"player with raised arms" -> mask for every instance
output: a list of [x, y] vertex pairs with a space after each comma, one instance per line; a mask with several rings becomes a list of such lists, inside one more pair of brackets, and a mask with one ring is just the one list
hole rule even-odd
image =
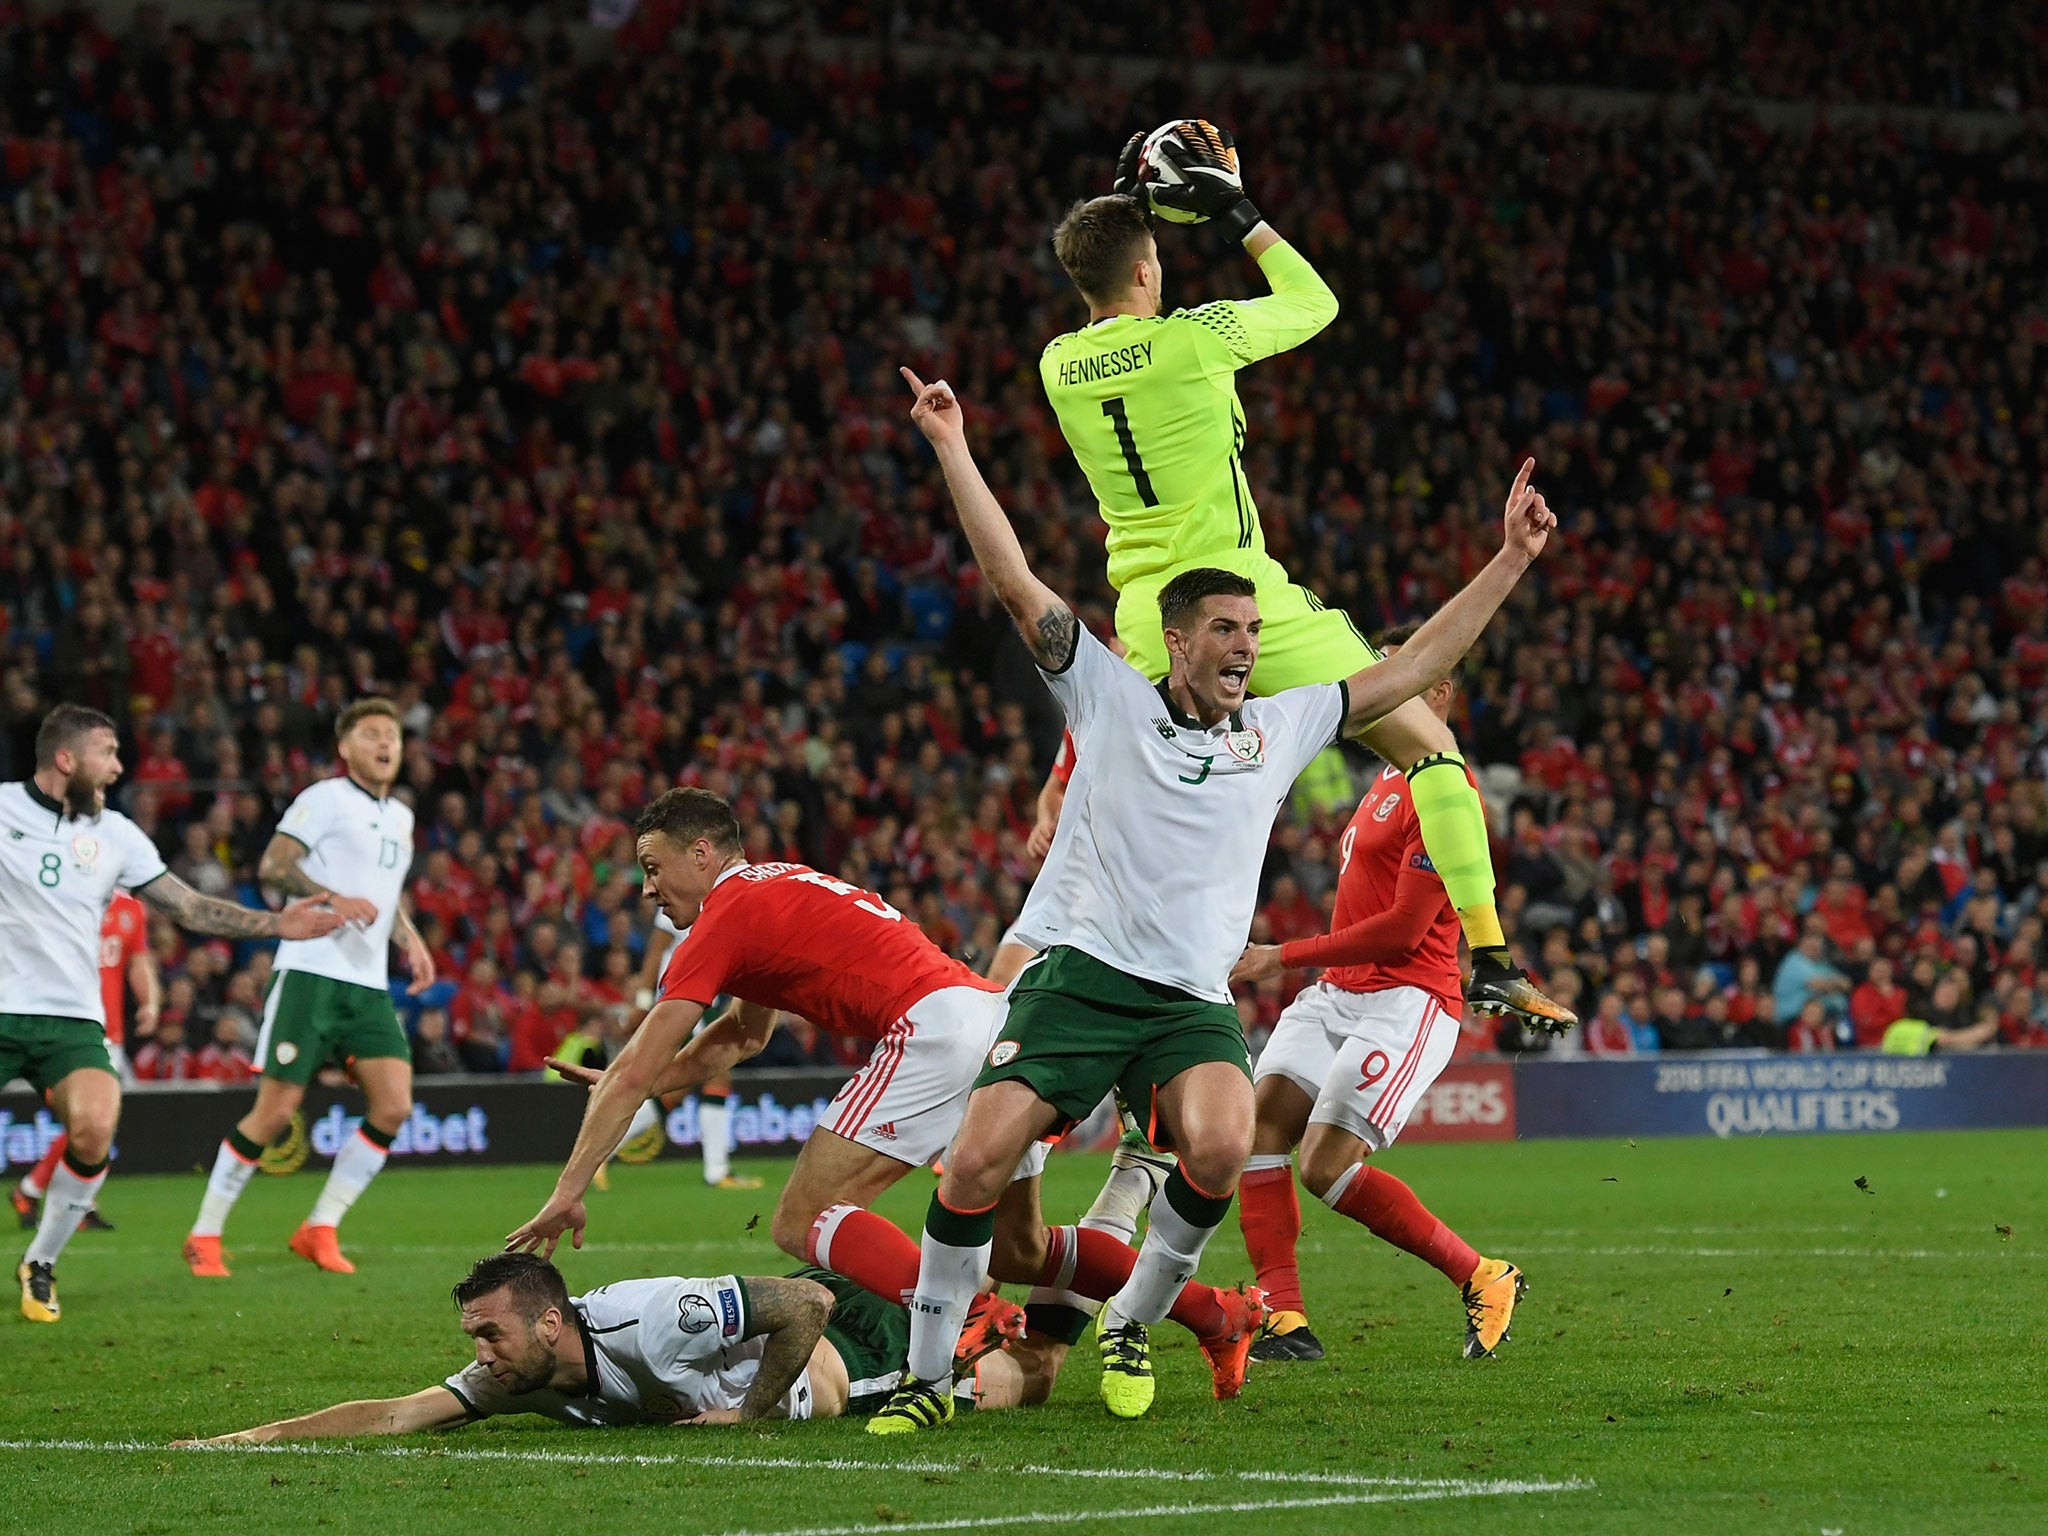
[[[407, 1396], [345, 1402], [308, 1414], [176, 1446], [229, 1446], [450, 1430], [491, 1417], [531, 1412], [574, 1427], [668, 1424], [696, 1426], [829, 1418], [874, 1411], [901, 1376], [909, 1326], [903, 1308], [879, 1300], [838, 1275], [811, 1268], [790, 1276], [660, 1277], [616, 1282], [572, 1298], [562, 1275], [545, 1257], [504, 1252], [479, 1261], [453, 1290], [463, 1332], [472, 1340], [476, 1359], [444, 1380]], [[1014, 1407], [1023, 1380], [1014, 1368], [984, 1371], [976, 1407]]]
[[[1285, 1008], [1259, 1058], [1255, 1079], [1257, 1126], [1242, 1186], [1239, 1215], [1245, 1242], [1274, 1314], [1251, 1356], [1264, 1361], [1321, 1360], [1324, 1350], [1308, 1325], [1297, 1258], [1301, 1218], [1289, 1156], [1298, 1145], [1300, 1182], [1332, 1209], [1441, 1270], [1460, 1290], [1466, 1314], [1465, 1355], [1486, 1358], [1506, 1335], [1523, 1279], [1513, 1263], [1483, 1257], [1427, 1209], [1403, 1180], [1366, 1162], [1393, 1143], [1452, 1055], [1459, 1033], [1458, 922], [1422, 840], [1407, 780], [1390, 764], [1365, 794], [1339, 842], [1339, 876], [1331, 932], [1281, 945], [1249, 945], [1231, 973], [1231, 981], [1254, 983], [1299, 966], [1326, 969]], [[1447, 719], [1456, 685], [1448, 675], [1421, 696], [1431, 713]], [[1382, 638], [1383, 653], [1392, 657], [1414, 634], [1408, 625]]]
[[347, 926], [313, 940], [280, 946], [265, 1001], [255, 1060], [260, 1079], [255, 1103], [223, 1140], [182, 1254], [195, 1277], [227, 1277], [221, 1238], [227, 1218], [258, 1165], [262, 1150], [286, 1131], [313, 1077], [328, 1064], [346, 1067], [367, 1095], [366, 1114], [339, 1150], [312, 1211], [288, 1241], [289, 1250], [328, 1272], [355, 1271], [338, 1246], [338, 1223], [384, 1165], [396, 1136], [413, 1111], [410, 1045], [388, 992], [389, 952], [394, 941], [403, 946], [415, 995], [434, 983], [433, 959], [401, 901], [413, 857], [414, 813], [392, 794], [404, 757], [399, 708], [389, 700], [369, 697], [347, 706], [336, 719], [336, 753], [345, 771], [307, 786], [286, 810], [259, 864], [263, 883], [292, 896], [316, 898], [344, 916]]
[[[1265, 695], [1354, 676], [1380, 659], [1346, 614], [1328, 609], [1268, 554], [1258, 509], [1242, 461], [1247, 422], [1234, 383], [1237, 370], [1310, 340], [1336, 317], [1338, 300], [1305, 258], [1279, 236], [1246, 196], [1230, 132], [1189, 119], [1131, 139], [1121, 154], [1112, 194], [1075, 203], [1053, 234], [1056, 256], [1088, 306], [1088, 325], [1052, 339], [1040, 359], [1043, 387], [1107, 524], [1108, 578], [1119, 593], [1115, 624], [1133, 665], [1150, 681], [1165, 678], [1171, 665], [1157, 617], [1161, 593], [1177, 577], [1197, 567], [1226, 570], [1252, 581], [1264, 626], [1251, 688]], [[1568, 1029], [1576, 1017], [1541, 993], [1512, 961], [1495, 907], [1494, 880], [1484, 814], [1451, 731], [1411, 698], [1367, 725], [1361, 736], [1382, 757], [1406, 772], [1425, 840], [1470, 942], [1475, 963], [1466, 998], [1480, 1011], [1513, 1011], [1543, 1030]], [[1165, 313], [1154, 219], [1215, 224], [1254, 258], [1273, 290], [1264, 296]]]
[[928, 1211], [912, 1308], [911, 1379], [868, 1428], [884, 1435], [932, 1427], [952, 1417], [951, 1347], [993, 1250], [996, 1206], [1024, 1150], [1089, 1113], [1114, 1085], [1180, 1161], [1153, 1204], [1137, 1263], [1102, 1313], [1103, 1398], [1118, 1417], [1140, 1416], [1153, 1399], [1148, 1330], [1174, 1307], [1225, 1212], [1250, 1148], [1255, 1117], [1248, 1056], [1226, 977], [1250, 930], [1267, 837], [1295, 778], [1320, 751], [1429, 687], [1466, 653], [1545, 542], [1554, 520], [1523, 466], [1507, 499], [1504, 548], [1396, 657], [1338, 681], [1251, 699], [1246, 688], [1259, 653], [1261, 621], [1252, 580], [1235, 572], [1197, 568], [1168, 583], [1157, 599], [1171, 670], [1156, 686], [1117, 659], [1030, 570], [1018, 540], [968, 450], [959, 403], [943, 380], [927, 386], [906, 368], [915, 421], [934, 448], [977, 563], [1064, 709], [1079, 752], [1051, 857], [1069, 860], [1070, 908], [1047, 919], [1050, 948], [1017, 979], [1000, 1039], [989, 1051]]
[[117, 733], [110, 717], [81, 705], [59, 704], [45, 716], [36, 734], [34, 775], [0, 787], [0, 1083], [20, 1076], [48, 1097], [65, 1130], [67, 1147], [49, 1180], [36, 1233], [17, 1271], [24, 1318], [50, 1324], [61, 1318], [53, 1265], [93, 1205], [104, 1182], [120, 1110], [121, 1083], [108, 1049], [99, 961], [103, 918], [115, 889], [126, 889], [188, 930], [234, 939], [309, 939], [335, 930], [343, 916], [311, 900], [296, 901], [276, 913], [204, 896], [170, 872], [148, 836], [127, 817], [106, 807], [106, 791], [122, 774]]

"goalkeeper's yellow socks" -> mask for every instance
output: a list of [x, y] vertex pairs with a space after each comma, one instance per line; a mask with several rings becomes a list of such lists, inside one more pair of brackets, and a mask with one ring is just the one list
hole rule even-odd
[[1428, 755], [1409, 768], [1407, 776], [1426, 851], [1459, 918], [1474, 956], [1507, 964], [1505, 939], [1495, 904], [1495, 884], [1484, 809], [1461, 754], [1449, 752]]

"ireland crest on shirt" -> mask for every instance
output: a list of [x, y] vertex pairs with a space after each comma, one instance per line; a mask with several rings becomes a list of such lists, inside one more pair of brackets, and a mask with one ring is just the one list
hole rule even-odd
[[1252, 765], [1262, 765], [1264, 760], [1264, 744], [1262, 732], [1255, 725], [1245, 729], [1227, 731], [1224, 736], [1224, 744], [1231, 755], [1238, 761]]
[[89, 874], [93, 869], [99, 857], [101, 849], [98, 839], [90, 834], [80, 833], [72, 841], [72, 850], [76, 866], [80, 872]]

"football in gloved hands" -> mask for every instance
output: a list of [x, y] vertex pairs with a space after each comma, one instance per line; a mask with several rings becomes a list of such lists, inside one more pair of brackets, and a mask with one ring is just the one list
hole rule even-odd
[[1198, 119], [1181, 119], [1162, 125], [1145, 138], [1138, 156], [1138, 183], [1156, 215], [1169, 222], [1196, 224], [1249, 207], [1243, 188], [1234, 139], [1228, 130]]

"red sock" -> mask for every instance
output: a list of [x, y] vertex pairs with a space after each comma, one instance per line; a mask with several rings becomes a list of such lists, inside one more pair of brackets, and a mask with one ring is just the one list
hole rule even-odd
[[1239, 1208], [1241, 1231], [1260, 1284], [1273, 1310], [1306, 1313], [1297, 1260], [1297, 1244], [1303, 1226], [1292, 1168], [1281, 1167], [1247, 1172], [1240, 1179]]
[[68, 1145], [68, 1134], [60, 1133], [23, 1181], [26, 1191], [35, 1198], [41, 1198], [46, 1192], [57, 1165]]
[[1355, 1164], [1333, 1208], [1363, 1225], [1380, 1238], [1428, 1262], [1461, 1286], [1471, 1278], [1479, 1263], [1479, 1254], [1432, 1214], [1402, 1180], [1382, 1170]]
[[[1058, 1233], [1072, 1232], [1078, 1249], [1072, 1275], [1061, 1287], [1098, 1300], [1107, 1300], [1119, 1292], [1132, 1273], [1137, 1257], [1136, 1251], [1109, 1233], [1086, 1227], [1055, 1229]], [[1204, 1339], [1220, 1333], [1229, 1322], [1214, 1287], [1190, 1280], [1183, 1288], [1167, 1316]], [[1057, 1286], [1065, 1257], [1058, 1240], [1049, 1243], [1048, 1273], [1038, 1283]]]
[[885, 1300], [905, 1305], [915, 1290], [920, 1262], [920, 1247], [893, 1223], [867, 1210], [844, 1203], [830, 1206], [815, 1219], [806, 1241], [807, 1261], [843, 1275]]

